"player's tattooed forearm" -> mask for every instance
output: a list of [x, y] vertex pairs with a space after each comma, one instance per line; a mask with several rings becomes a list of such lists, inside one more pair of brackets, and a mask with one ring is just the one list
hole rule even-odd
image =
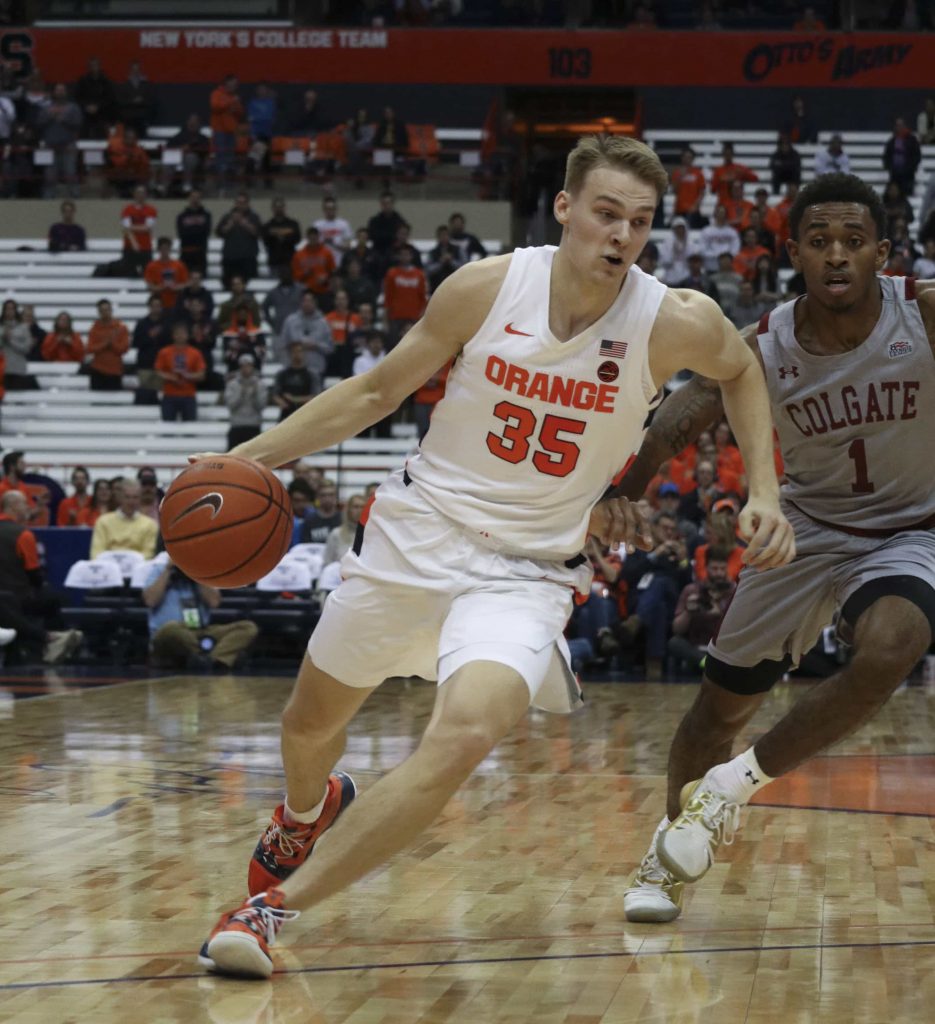
[[[681, 451], [696, 439], [700, 433], [718, 419], [724, 409], [718, 383], [705, 378], [695, 378], [663, 404], [653, 426], [673, 455]], [[668, 402], [672, 403], [671, 413], [666, 415]]]

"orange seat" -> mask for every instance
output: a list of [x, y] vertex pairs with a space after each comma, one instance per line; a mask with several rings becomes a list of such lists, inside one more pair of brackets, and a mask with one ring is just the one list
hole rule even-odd
[[431, 163], [437, 163], [440, 151], [440, 146], [436, 134], [436, 125], [406, 124], [408, 140], [408, 156], [425, 160]]

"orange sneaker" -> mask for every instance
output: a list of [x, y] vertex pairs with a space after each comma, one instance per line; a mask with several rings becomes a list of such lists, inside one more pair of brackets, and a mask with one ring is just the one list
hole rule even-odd
[[310, 824], [286, 824], [284, 820], [284, 805], [279, 805], [274, 812], [271, 821], [255, 848], [248, 870], [248, 891], [251, 896], [273, 888], [292, 874], [310, 855], [316, 841], [335, 821], [356, 796], [356, 785], [346, 772], [336, 771], [329, 776], [324, 806], [318, 819]]
[[201, 964], [212, 972], [250, 978], [269, 978], [274, 966], [269, 951], [283, 923], [298, 917], [300, 912], [286, 910], [283, 906], [283, 894], [276, 888], [247, 899], [236, 911], [224, 914], [201, 948], [198, 959]]

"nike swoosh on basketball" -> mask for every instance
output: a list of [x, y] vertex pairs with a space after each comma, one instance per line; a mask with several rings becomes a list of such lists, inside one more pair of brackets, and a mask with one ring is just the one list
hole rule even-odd
[[512, 322], [511, 322], [506, 325], [504, 329], [506, 333], [513, 335], [517, 335], [521, 336], [532, 337], [533, 335], [526, 332], [521, 331], [514, 328]]
[[220, 512], [224, 501], [223, 495], [217, 492], [210, 492], [194, 502], [175, 517], [171, 525], [174, 525], [187, 516], [201, 508], [210, 507], [212, 510], [211, 517], [212, 521]]

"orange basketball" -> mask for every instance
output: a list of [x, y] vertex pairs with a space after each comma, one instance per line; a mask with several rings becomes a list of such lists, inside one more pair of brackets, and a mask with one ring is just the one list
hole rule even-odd
[[272, 472], [256, 462], [234, 456], [222, 455], [195, 463], [187, 468], [172, 482], [160, 506], [160, 526], [166, 549], [173, 563], [194, 580], [217, 587], [239, 587], [254, 583], [273, 569], [288, 549], [293, 531], [291, 503], [286, 490]]

